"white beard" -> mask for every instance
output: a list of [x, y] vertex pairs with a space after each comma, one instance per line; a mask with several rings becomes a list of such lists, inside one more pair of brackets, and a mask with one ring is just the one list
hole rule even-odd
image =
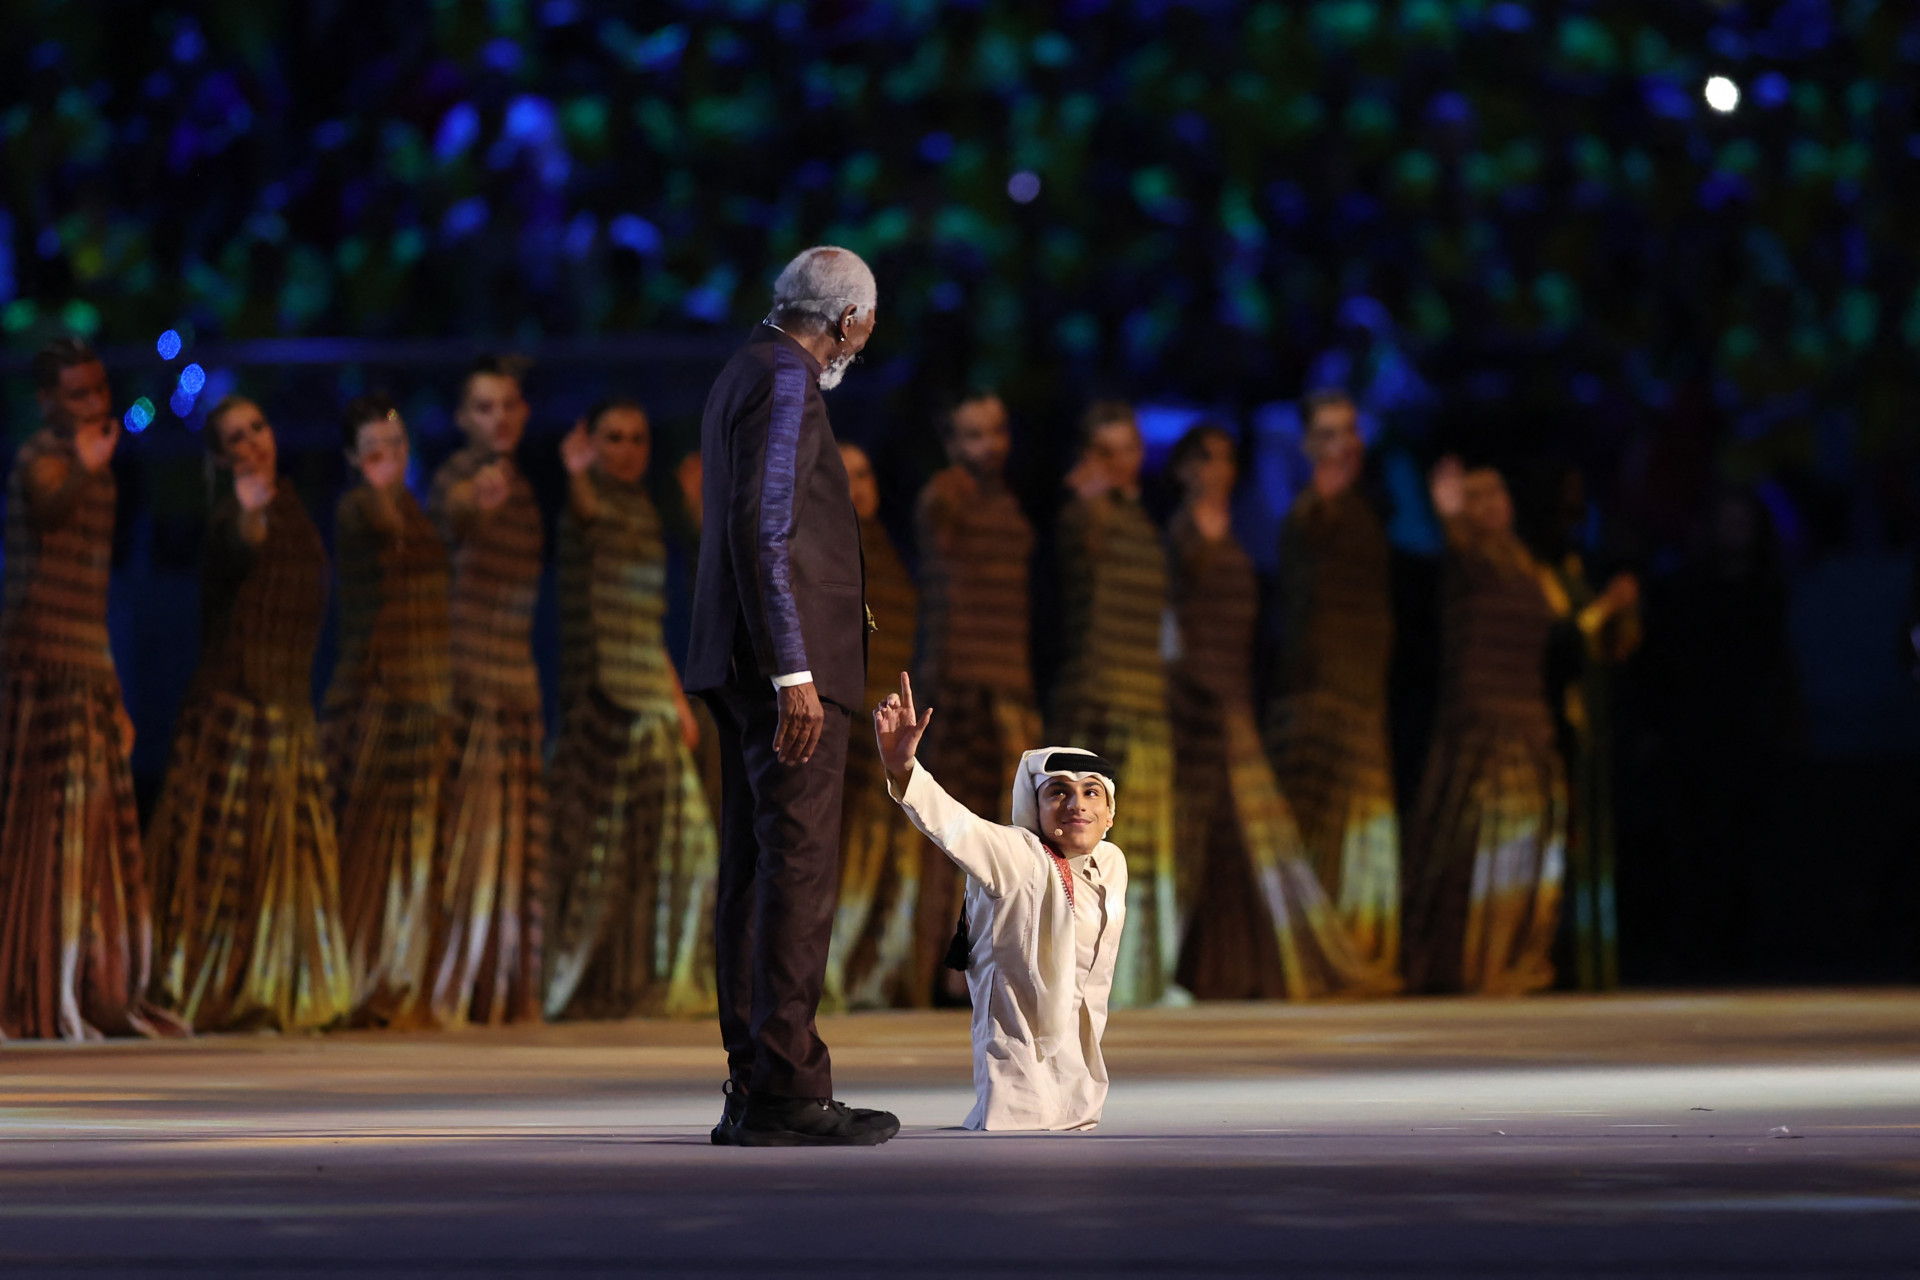
[[846, 354], [837, 357], [824, 366], [817, 380], [817, 384], [822, 391], [830, 391], [839, 385], [848, 369], [856, 358], [854, 354]]

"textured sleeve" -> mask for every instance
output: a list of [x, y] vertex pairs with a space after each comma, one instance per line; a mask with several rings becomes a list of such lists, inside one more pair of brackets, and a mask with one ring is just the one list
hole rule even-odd
[[984, 886], [989, 895], [996, 898], [1032, 878], [1042, 867], [1042, 858], [1023, 829], [993, 823], [977, 816], [943, 789], [923, 766], [916, 763], [904, 793], [896, 792], [890, 779], [888, 789], [916, 827], [941, 849], [951, 861]]
[[798, 358], [783, 350], [776, 354], [769, 395], [735, 422], [731, 445], [734, 488], [729, 496], [731, 539], [742, 608], [763, 674], [776, 677], [809, 669], [793, 578], [791, 548], [802, 511], [805, 442], [803, 436], [808, 371]]

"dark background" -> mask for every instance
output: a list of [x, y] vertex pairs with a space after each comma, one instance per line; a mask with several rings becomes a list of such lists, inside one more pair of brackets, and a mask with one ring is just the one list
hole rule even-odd
[[[1374, 489], [1390, 514], [1403, 607], [1395, 729], [1403, 775], [1417, 771], [1431, 686], [1433, 530], [1420, 475], [1450, 449], [1502, 464], [1531, 517], [1566, 466], [1583, 472], [1592, 504], [1579, 538], [1596, 573], [1629, 568], [1646, 580], [1648, 643], [1620, 679], [1621, 906], [1625, 976], [1640, 983], [1910, 980], [1920, 974], [1920, 708], [1901, 645], [1912, 607], [1920, 467], [1913, 370], [1920, 343], [1920, 11], [1858, 0], [1214, 3], [587, 3], [583, 0], [185, 5], [4, 0], [0, 24], [0, 359], [9, 450], [36, 425], [24, 362], [50, 335], [79, 331], [105, 348], [123, 406], [146, 400], [152, 424], [125, 442], [114, 633], [151, 787], [197, 646], [196, 564], [206, 493], [199, 427], [212, 400], [237, 387], [259, 399], [281, 430], [284, 461], [325, 529], [344, 476], [336, 414], [350, 394], [379, 387], [403, 404], [425, 472], [455, 445], [449, 410], [460, 366], [482, 349], [525, 354], [535, 418], [523, 460], [552, 507], [559, 493], [555, 438], [599, 394], [636, 392], [655, 412], [657, 480], [693, 441], [706, 381], [763, 309], [772, 273], [807, 243], [841, 242], [869, 257], [882, 283], [881, 331], [832, 403], [838, 428], [873, 451], [896, 530], [939, 455], [931, 415], [964, 388], [997, 386], [1015, 412], [1021, 487], [1042, 524], [1054, 508], [1078, 410], [1095, 394], [1136, 398], [1156, 458], [1201, 415], [1227, 422], [1245, 447], [1239, 533], [1270, 571], [1279, 519], [1302, 477], [1295, 398], [1311, 385], [1345, 384], [1364, 405]], [[1741, 85], [1740, 109], [1716, 116], [1699, 91], [1714, 72]]]

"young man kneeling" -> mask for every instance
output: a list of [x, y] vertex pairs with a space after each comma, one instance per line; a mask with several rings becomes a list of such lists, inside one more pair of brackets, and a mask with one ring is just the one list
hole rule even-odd
[[902, 673], [900, 694], [891, 694], [874, 711], [876, 738], [891, 792], [916, 826], [967, 874], [966, 904], [976, 1103], [963, 1125], [980, 1131], [1092, 1129], [1100, 1118], [1109, 1085], [1100, 1046], [1125, 913], [1127, 870], [1123, 853], [1104, 839], [1115, 817], [1114, 767], [1086, 750], [1051, 747], [1024, 753], [1013, 786], [1011, 827], [986, 821], [952, 799], [914, 758], [933, 711], [916, 715], [909, 678]]

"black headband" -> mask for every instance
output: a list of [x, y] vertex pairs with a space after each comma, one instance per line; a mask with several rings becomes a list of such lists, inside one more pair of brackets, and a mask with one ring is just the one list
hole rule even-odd
[[1063, 772], [1099, 774], [1111, 779], [1117, 777], [1118, 770], [1107, 760], [1099, 756], [1072, 752], [1056, 752], [1046, 757], [1042, 771], [1048, 774]]

